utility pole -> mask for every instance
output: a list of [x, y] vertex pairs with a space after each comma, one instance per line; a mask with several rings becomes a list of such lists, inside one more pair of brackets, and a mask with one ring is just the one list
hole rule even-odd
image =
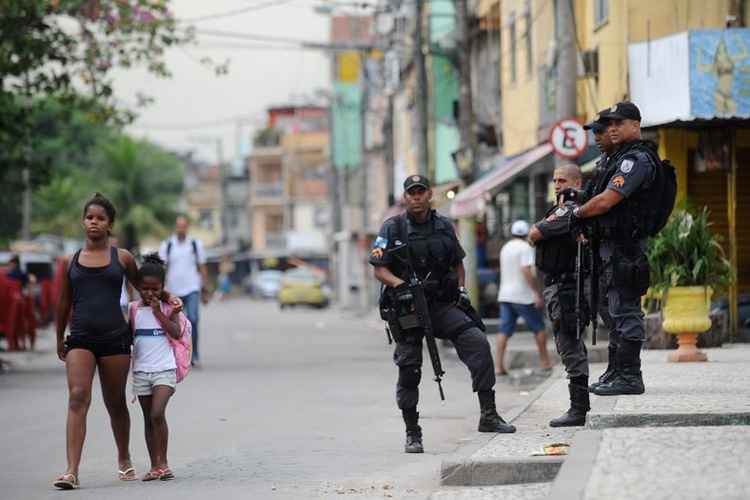
[[221, 199], [220, 204], [221, 242], [225, 245], [228, 241], [227, 220], [227, 202], [226, 198], [227, 194], [227, 177], [225, 169], [223, 150], [223, 141], [221, 137], [215, 137], [217, 158], [220, 188], [220, 195]]
[[[459, 174], [467, 187], [478, 177], [477, 150], [477, 143], [474, 131], [475, 118], [473, 109], [471, 81], [471, 40], [470, 25], [467, 0], [455, 0], [456, 20], [456, 34], [459, 80], [459, 113], [460, 149], [458, 157]], [[469, 292], [472, 302], [478, 305], [479, 298], [478, 275], [476, 253], [476, 221], [474, 217], [468, 217], [459, 220], [459, 230], [460, 240], [466, 253], [464, 261], [465, 273], [465, 286]]]
[[418, 129], [417, 133], [418, 161], [418, 174], [427, 176], [429, 172], [430, 157], [428, 147], [428, 111], [427, 107], [428, 97], [428, 85], [425, 61], [424, 47], [425, 43], [424, 39], [423, 26], [424, 0], [415, 0], [416, 6], [416, 29], [414, 45], [414, 61], [416, 72], [416, 82], [417, 86], [415, 95], [417, 103], [417, 119]]
[[[572, 0], [560, 0], [556, 2], [557, 8], [556, 15], [558, 20], [557, 41], [558, 48], [556, 94], [555, 98], [556, 118], [559, 120], [576, 116], [577, 52], [575, 42], [575, 28], [573, 6]], [[569, 161], [556, 155], [555, 160], [556, 167]]]

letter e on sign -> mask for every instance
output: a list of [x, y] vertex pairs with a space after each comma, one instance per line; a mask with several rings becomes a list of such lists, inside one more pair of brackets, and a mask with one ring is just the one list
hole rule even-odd
[[588, 146], [588, 133], [583, 129], [582, 125], [573, 119], [565, 119], [558, 122], [551, 128], [549, 140], [556, 154], [565, 158], [572, 159], [580, 157]]

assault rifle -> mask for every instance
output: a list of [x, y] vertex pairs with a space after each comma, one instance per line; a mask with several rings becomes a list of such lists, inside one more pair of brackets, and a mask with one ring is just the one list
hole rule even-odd
[[582, 309], [581, 305], [583, 300], [585, 300], [584, 279], [583, 275], [584, 271], [584, 244], [582, 238], [579, 236], [577, 243], [577, 252], [575, 269], [576, 275], [576, 301], [575, 305], [576, 323], [576, 339], [580, 341], [582, 326]]
[[[576, 338], [580, 339], [583, 324], [582, 313], [582, 302], [585, 298], [585, 282], [584, 278], [585, 266], [584, 261], [586, 252], [588, 249], [589, 263], [589, 273], [591, 293], [591, 301], [589, 311], [589, 317], [592, 323], [592, 345], [596, 345], [598, 325], [599, 275], [599, 242], [595, 226], [589, 226], [588, 235], [585, 227], [579, 226], [574, 232], [577, 242], [577, 251], [575, 267], [576, 277], [576, 302], [575, 306], [576, 320]], [[561, 192], [558, 198], [560, 202], [572, 201], [574, 203], [579, 203], [581, 194], [578, 190], [570, 188]]]
[[590, 268], [591, 294], [590, 315], [592, 326], [592, 345], [596, 345], [597, 340], [598, 322], [599, 290], [599, 241], [598, 237], [595, 233], [595, 228], [591, 228], [591, 236], [589, 240], [590, 256]]
[[434, 374], [434, 381], [437, 382], [441, 400], [445, 402], [445, 395], [441, 384], [444, 373], [434, 335], [429, 308], [426, 297], [424, 283], [429, 278], [429, 274], [422, 280], [418, 277], [412, 265], [410, 253], [406, 244], [394, 248], [389, 251], [404, 267], [409, 277], [409, 282], [404, 293], [411, 294], [413, 302], [413, 311], [416, 316], [416, 322], [423, 330]]

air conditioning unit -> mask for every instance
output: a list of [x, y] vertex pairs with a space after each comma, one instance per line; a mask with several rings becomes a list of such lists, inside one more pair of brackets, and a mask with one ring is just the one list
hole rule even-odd
[[598, 77], [599, 69], [599, 59], [598, 48], [593, 50], [583, 51], [580, 54], [579, 66], [578, 71], [579, 76]]

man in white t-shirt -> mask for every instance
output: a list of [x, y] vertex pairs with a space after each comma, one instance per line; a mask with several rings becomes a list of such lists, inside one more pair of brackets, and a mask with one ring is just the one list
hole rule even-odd
[[514, 222], [511, 228], [512, 239], [503, 246], [500, 253], [500, 286], [498, 297], [500, 304], [500, 318], [499, 333], [496, 340], [496, 349], [495, 370], [497, 375], [507, 375], [504, 365], [504, 357], [508, 340], [514, 333], [518, 316], [522, 317], [530, 329], [534, 332], [542, 368], [546, 370], [551, 369], [552, 365], [546, 347], [546, 338], [543, 312], [544, 302], [533, 272], [535, 254], [533, 249], [526, 240], [529, 230], [529, 224], [525, 221], [519, 220]]
[[194, 365], [199, 362], [198, 326], [199, 316], [199, 302], [207, 303], [208, 299], [206, 260], [203, 245], [199, 240], [188, 237], [189, 222], [185, 216], [178, 216], [175, 222], [175, 234], [161, 244], [159, 252], [161, 258], [166, 262], [167, 268], [166, 287], [171, 293], [180, 297], [183, 302], [184, 311], [192, 325], [192, 360]]

